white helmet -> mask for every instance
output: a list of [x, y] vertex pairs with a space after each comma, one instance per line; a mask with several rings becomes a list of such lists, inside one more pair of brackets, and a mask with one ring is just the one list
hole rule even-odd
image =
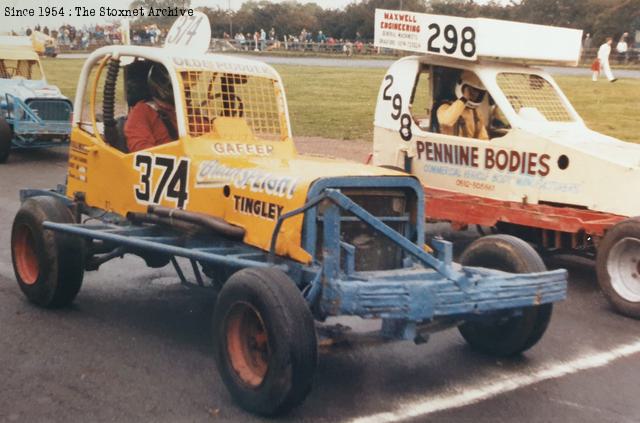
[[478, 107], [482, 102], [485, 96], [486, 90], [479, 78], [473, 72], [465, 70], [462, 73], [455, 87], [455, 93], [457, 98], [463, 97], [464, 88], [467, 87], [471, 88], [469, 98], [467, 98], [467, 107], [474, 108]]

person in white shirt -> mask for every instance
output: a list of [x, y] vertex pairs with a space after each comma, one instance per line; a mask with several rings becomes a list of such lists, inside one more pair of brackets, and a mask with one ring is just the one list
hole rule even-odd
[[[599, 59], [600, 69], [611, 83], [617, 81], [617, 78], [614, 77], [611, 70], [609, 62], [609, 56], [611, 51], [611, 47], [613, 40], [611, 37], [608, 37], [605, 42], [599, 48], [597, 55], [598, 61]], [[594, 81], [597, 80], [597, 75], [598, 74], [594, 73], [593, 78]]]
[[616, 46], [616, 50], [618, 54], [618, 63], [626, 62], [626, 58], [628, 51], [628, 45], [626, 40], [628, 36], [628, 32], [625, 32], [621, 37], [618, 42]]

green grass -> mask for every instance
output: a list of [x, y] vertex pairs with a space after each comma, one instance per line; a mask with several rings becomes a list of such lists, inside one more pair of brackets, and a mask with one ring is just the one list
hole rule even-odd
[[[339, 139], [352, 139], [371, 140], [376, 97], [384, 74], [384, 69], [334, 68], [280, 65], [275, 67], [282, 74], [287, 94], [294, 135], [315, 136]], [[636, 114], [640, 109], [640, 79], [624, 79], [612, 84], [602, 79], [594, 84], [589, 77], [557, 77], [557, 81], [574, 106], [590, 128], [626, 141], [640, 142], [640, 121]], [[73, 99], [83, 60], [43, 59], [46, 76], [50, 82], [59, 86], [63, 93]]]

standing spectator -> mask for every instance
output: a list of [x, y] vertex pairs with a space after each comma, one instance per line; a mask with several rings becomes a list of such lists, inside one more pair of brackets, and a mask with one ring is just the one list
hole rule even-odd
[[246, 47], [245, 42], [246, 42], [245, 37], [241, 32], [238, 33], [237, 32], [234, 38], [236, 42], [238, 48], [243, 49], [241, 50], [246, 50]]
[[586, 33], [586, 34], [583, 40], [582, 46], [584, 50], [587, 50], [591, 48], [592, 41], [590, 33]]
[[155, 44], [159, 43], [160, 33], [158, 26], [154, 24], [150, 26], [150, 37], [151, 43], [155, 45]]
[[328, 50], [332, 52], [336, 51], [336, 46], [337, 42], [335, 38], [331, 37], [328, 37], [327, 42]]
[[353, 44], [352, 42], [347, 40], [343, 45], [343, 52], [349, 57], [351, 57], [353, 54]]
[[317, 37], [317, 41], [319, 44], [323, 44], [327, 41], [327, 37], [326, 36], [321, 29], [318, 33]]
[[89, 47], [89, 33], [90, 32], [86, 31], [84, 32], [83, 32], [81, 40], [81, 47], [84, 51], [85, 50]]
[[299, 40], [301, 44], [301, 49], [303, 50], [305, 49], [304, 44], [306, 42], [307, 38], [307, 33], [306, 28], [303, 28], [300, 34], [299, 39]]
[[617, 55], [618, 57], [618, 62], [619, 64], [627, 61], [628, 47], [627, 40], [628, 34], [626, 31], [620, 38], [616, 46]]
[[596, 57], [592, 63], [591, 67], [592, 75], [592, 79], [594, 82], [598, 79], [600, 72], [600, 62], [598, 58]]
[[265, 51], [266, 49], [266, 44], [267, 36], [265, 30], [262, 28], [261, 27], [259, 36], [260, 42], [260, 51]]
[[259, 52], [259, 47], [260, 33], [257, 31], [255, 31], [253, 36], [254, 44], [254, 51]]
[[583, 60], [586, 60], [589, 56], [590, 51], [592, 43], [592, 39], [590, 33], [587, 33], [584, 38], [582, 44], [582, 54]]
[[276, 40], [276, 32], [274, 27], [273, 26], [269, 32], [269, 39], [271, 42], [275, 42]]
[[[613, 40], [611, 37], [607, 37], [606, 41], [599, 48], [597, 56], [600, 66], [600, 70], [604, 72], [605, 75], [610, 82], [614, 82], [618, 80], [612, 74], [609, 62], [609, 56], [611, 51], [611, 47]], [[596, 81], [598, 76], [595, 72], [592, 80]]]

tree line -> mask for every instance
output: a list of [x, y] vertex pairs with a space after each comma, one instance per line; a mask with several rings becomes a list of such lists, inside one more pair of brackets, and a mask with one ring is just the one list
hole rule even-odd
[[[315, 33], [320, 30], [333, 38], [353, 40], [357, 38], [373, 40], [374, 22], [374, 12], [376, 8], [395, 9], [455, 16], [492, 18], [581, 29], [591, 34], [596, 44], [610, 36], [616, 39], [624, 32], [630, 32], [632, 41], [636, 30], [640, 30], [640, 0], [512, 0], [507, 5], [494, 0], [480, 4], [475, 0], [363, 0], [351, 3], [343, 9], [327, 9], [315, 3], [299, 3], [293, 0], [277, 3], [262, 0], [246, 2], [236, 11], [219, 8], [198, 8], [210, 17], [213, 37], [222, 37], [225, 32], [232, 37], [238, 32], [247, 33], [274, 28], [279, 39], [286, 35], [297, 35], [304, 29]], [[155, 6], [169, 0], [134, 0], [137, 5], [151, 4]], [[182, 5], [188, 4], [190, 0], [181, 0]]]

